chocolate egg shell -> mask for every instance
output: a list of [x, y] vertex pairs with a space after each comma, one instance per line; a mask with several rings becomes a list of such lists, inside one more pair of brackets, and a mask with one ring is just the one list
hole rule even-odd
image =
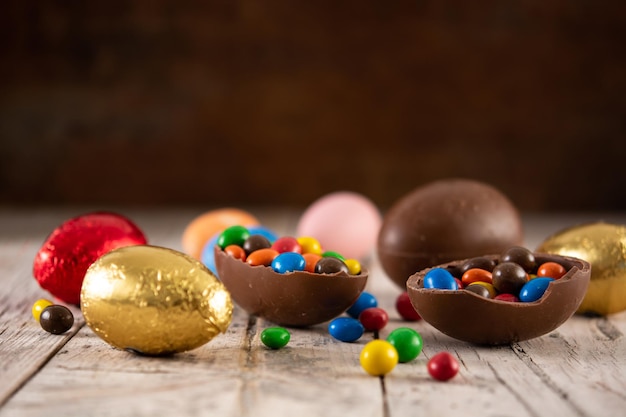
[[[540, 300], [528, 303], [503, 301], [485, 298], [472, 292], [463, 290], [449, 291], [451, 290], [424, 289], [422, 283], [424, 276], [431, 268], [426, 269], [412, 275], [407, 282], [407, 290], [413, 306], [423, 319], [445, 334], [457, 339], [477, 344], [494, 345], [506, 344], [531, 339], [545, 334], [555, 329], [572, 316], [582, 301], [589, 283], [591, 272], [590, 264], [583, 260], [570, 257], [535, 253], [538, 264], [550, 261], [559, 263], [565, 267], [568, 272], [561, 278], [552, 282]], [[439, 267], [457, 266], [466, 260], [462, 260], [439, 265]], [[488, 255], [495, 261], [500, 255]]]
[[365, 287], [368, 277], [367, 270], [363, 269], [359, 275], [349, 275], [344, 272], [329, 274], [317, 274], [304, 271], [296, 271], [283, 274], [277, 273], [270, 267], [262, 266], [252, 266], [228, 255], [216, 246], [214, 250], [218, 275], [231, 294], [234, 301], [250, 314], [256, 315], [280, 325], [294, 327], [305, 327], [325, 322], [341, 314], [355, 302]]
[[377, 248], [381, 265], [388, 276], [403, 289], [409, 276], [427, 267], [458, 259], [472, 258], [487, 253], [501, 253], [511, 246], [520, 245], [523, 239], [523, 232], [521, 219], [517, 210], [505, 196], [493, 187], [477, 181], [462, 179], [449, 179], [430, 183], [411, 192], [394, 204], [386, 214], [378, 237]]

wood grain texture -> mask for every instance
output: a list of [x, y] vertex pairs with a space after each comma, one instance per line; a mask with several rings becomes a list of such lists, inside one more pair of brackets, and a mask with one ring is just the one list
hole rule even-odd
[[[291, 342], [282, 350], [270, 350], [261, 344], [259, 334], [272, 323], [248, 315], [238, 307], [229, 330], [198, 349], [164, 358], [142, 357], [110, 347], [79, 321], [68, 335], [54, 336], [42, 331], [29, 314], [33, 300], [46, 295], [32, 278], [30, 270], [35, 253], [47, 234], [63, 220], [84, 210], [0, 211], [0, 270], [0, 416], [62, 415], [67, 416], [200, 416], [204, 415], [241, 416], [324, 415], [333, 416], [399, 416], [420, 414], [434, 416], [621, 416], [626, 405], [626, 312], [604, 317], [575, 316], [549, 335], [508, 346], [494, 347], [475, 346], [447, 337], [423, 321], [410, 323], [402, 321], [393, 307], [400, 290], [386, 277], [374, 257], [368, 265], [372, 276], [366, 289], [376, 295], [380, 305], [390, 313], [390, 324], [379, 333], [382, 339], [392, 330], [403, 325], [418, 330], [424, 339], [424, 352], [414, 361], [399, 365], [384, 378], [369, 377], [357, 362], [361, 348], [375, 336], [368, 332], [356, 343], [340, 343], [328, 335], [325, 323], [308, 329], [291, 329]], [[183, 229], [199, 212], [195, 210], [154, 210], [129, 209], [123, 211], [143, 228], [152, 243], [179, 249]], [[578, 215], [532, 216], [525, 217], [528, 247], [536, 246], [545, 235], [570, 224], [592, 218]], [[426, 370], [427, 359], [445, 349], [460, 359], [460, 374], [445, 384], [431, 379]], [[281, 235], [293, 232], [298, 212], [260, 208], [250, 210]], [[624, 215], [602, 216], [617, 222], [626, 220]]]

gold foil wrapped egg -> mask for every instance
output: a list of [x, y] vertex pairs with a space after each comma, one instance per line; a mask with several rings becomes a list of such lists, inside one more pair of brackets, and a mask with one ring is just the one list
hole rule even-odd
[[120, 248], [105, 254], [94, 262], [86, 272], [81, 291], [81, 309], [87, 324], [100, 337], [114, 347], [148, 355], [165, 355], [190, 350], [205, 344], [218, 334], [227, 330], [232, 318], [233, 305], [230, 294], [223, 285], [203, 264], [189, 256], [177, 251], [157, 246], [139, 245]]
[[591, 265], [591, 279], [584, 299], [577, 312], [582, 313], [593, 313], [603, 315], [615, 313], [626, 309], [626, 226], [598, 222], [568, 228], [549, 237], [537, 247], [537, 252], [543, 252], [575, 257], [588, 261]]

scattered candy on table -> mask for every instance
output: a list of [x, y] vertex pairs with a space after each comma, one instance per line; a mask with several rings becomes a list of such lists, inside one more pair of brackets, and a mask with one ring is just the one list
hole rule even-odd
[[392, 371], [398, 363], [399, 359], [397, 350], [392, 344], [384, 340], [376, 339], [367, 343], [363, 348], [360, 354], [359, 360], [362, 367], [367, 373], [373, 376], [382, 376]]
[[408, 292], [404, 291], [397, 297], [395, 305], [397, 311], [402, 318], [406, 321], [417, 321], [421, 319], [420, 315], [417, 312], [413, 306], [409, 297]]
[[448, 352], [440, 352], [428, 360], [427, 369], [430, 375], [435, 379], [441, 381], [447, 381], [454, 377], [459, 372], [459, 364], [455, 357]]
[[363, 291], [355, 302], [346, 312], [350, 316], [354, 318], [358, 318], [362, 311], [368, 308], [376, 307], [378, 306], [378, 302], [375, 296], [369, 292]]
[[390, 332], [386, 339], [398, 351], [399, 362], [403, 363], [411, 361], [419, 356], [422, 350], [423, 342], [421, 335], [416, 331], [410, 328], [404, 327], [399, 327]]
[[53, 302], [47, 299], [41, 299], [37, 300], [33, 305], [31, 310], [33, 318], [38, 322], [39, 322], [41, 313], [45, 308], [51, 305], [53, 305]]
[[364, 327], [357, 319], [349, 317], [338, 317], [329, 322], [328, 329], [331, 336], [340, 341], [349, 343], [357, 341], [364, 333]]
[[260, 336], [262, 343], [266, 346], [272, 349], [278, 349], [282, 348], [287, 345], [290, 340], [290, 335], [289, 331], [282, 327], [270, 327], [263, 330]]
[[366, 309], [361, 312], [358, 319], [361, 323], [366, 331], [379, 331], [384, 328], [387, 324], [389, 319], [387, 312], [383, 309], [378, 307], [371, 307]]
[[74, 317], [71, 311], [66, 306], [53, 304], [43, 308], [39, 317], [39, 324], [47, 332], [57, 335], [62, 334], [69, 330], [74, 325]]

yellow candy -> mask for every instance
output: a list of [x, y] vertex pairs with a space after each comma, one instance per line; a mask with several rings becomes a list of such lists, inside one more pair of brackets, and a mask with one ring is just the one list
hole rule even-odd
[[362, 350], [360, 356], [360, 363], [363, 369], [369, 374], [373, 376], [381, 376], [386, 374], [393, 370], [397, 364], [399, 359], [398, 352], [392, 344], [383, 340], [377, 339], [367, 343]]
[[345, 259], [344, 262], [348, 268], [350, 276], [351, 275], [356, 275], [360, 274], [361, 270], [361, 265], [359, 261], [355, 259]]
[[297, 240], [298, 244], [301, 245], [302, 253], [312, 253], [320, 255], [322, 254], [322, 248], [320, 242], [316, 239], [312, 237], [306, 236], [298, 237]]
[[45, 308], [53, 304], [50, 300], [44, 299], [38, 299], [33, 305], [31, 310], [32, 314], [32, 315], [37, 322], [39, 322], [41, 313]]
[[486, 282], [480, 281], [476, 281], [469, 285], [480, 285], [484, 287], [489, 291], [490, 297], [490, 298], [494, 298], [497, 294], [497, 292], [492, 284]]

